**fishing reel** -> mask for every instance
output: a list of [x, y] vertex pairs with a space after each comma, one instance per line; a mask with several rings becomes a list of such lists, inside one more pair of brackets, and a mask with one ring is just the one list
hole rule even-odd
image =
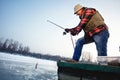
[[68, 32], [63, 32], [63, 35], [66, 35], [67, 33]]

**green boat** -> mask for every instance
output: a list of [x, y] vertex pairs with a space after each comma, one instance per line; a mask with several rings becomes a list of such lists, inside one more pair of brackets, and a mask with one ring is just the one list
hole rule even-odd
[[62, 61], [63, 60], [57, 62], [58, 70], [58, 80], [120, 80], [120, 66], [107, 65], [95, 64], [90, 63], [76, 62], [72, 63], [74, 62], [70, 62]]

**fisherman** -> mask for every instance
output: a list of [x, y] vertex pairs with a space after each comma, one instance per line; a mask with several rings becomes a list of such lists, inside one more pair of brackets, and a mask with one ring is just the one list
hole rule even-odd
[[82, 29], [84, 32], [84, 37], [78, 39], [76, 43], [76, 45], [74, 51], [73, 58], [68, 61], [74, 62], [79, 61], [81, 55], [82, 49], [84, 44], [88, 44], [94, 42], [95, 42], [96, 47], [98, 54], [98, 56], [107, 56], [107, 44], [109, 36], [109, 33], [108, 28], [104, 21], [103, 17], [101, 15], [95, 8], [91, 8], [83, 7], [82, 5], [78, 4], [76, 6], [75, 4], [74, 11], [74, 15], [75, 13], [78, 17], [79, 15], [80, 20], [81, 20], [79, 24], [75, 27], [70, 29], [68, 28], [65, 29], [65, 30], [68, 34], [70, 31], [70, 34], [74, 36], [79, 34], [79, 31], [80, 33]]

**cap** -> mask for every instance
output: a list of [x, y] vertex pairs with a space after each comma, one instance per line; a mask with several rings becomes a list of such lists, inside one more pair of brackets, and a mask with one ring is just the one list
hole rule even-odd
[[75, 13], [79, 11], [79, 10], [83, 8], [83, 6], [79, 4], [77, 4], [76, 6], [75, 4], [74, 10], [74, 14], [77, 14]]

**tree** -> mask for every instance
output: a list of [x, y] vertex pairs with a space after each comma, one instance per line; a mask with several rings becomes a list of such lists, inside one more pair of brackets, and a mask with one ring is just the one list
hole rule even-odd
[[6, 51], [9, 52], [16, 52], [18, 49], [19, 42], [17, 41], [13, 41], [13, 39], [9, 39], [7, 42], [7, 44]]
[[21, 43], [18, 47], [18, 52], [21, 53], [23, 52], [23, 47]]
[[14, 51], [18, 51], [18, 47], [19, 43], [18, 41], [15, 41], [12, 46], [13, 46], [12, 49]]
[[11, 39], [10, 38], [8, 48], [7, 49], [8, 51], [12, 51], [13, 45], [13, 40]]
[[8, 44], [9, 40], [7, 38], [3, 44], [2, 48], [3, 52], [5, 50], [7, 50], [8, 46]]
[[28, 53], [29, 53], [30, 49], [28, 46], [26, 48], [25, 46], [23, 52]]
[[28, 55], [29, 54], [26, 54], [30, 52], [30, 48], [27, 46], [24, 47], [21, 43], [20, 45], [18, 41], [14, 41], [13, 39], [7, 39], [3, 41], [3, 38], [0, 38], [0, 51], [12, 53], [22, 53], [20, 54], [27, 53], [24, 55]]
[[3, 43], [3, 38], [0, 38], [0, 51], [2, 49]]

